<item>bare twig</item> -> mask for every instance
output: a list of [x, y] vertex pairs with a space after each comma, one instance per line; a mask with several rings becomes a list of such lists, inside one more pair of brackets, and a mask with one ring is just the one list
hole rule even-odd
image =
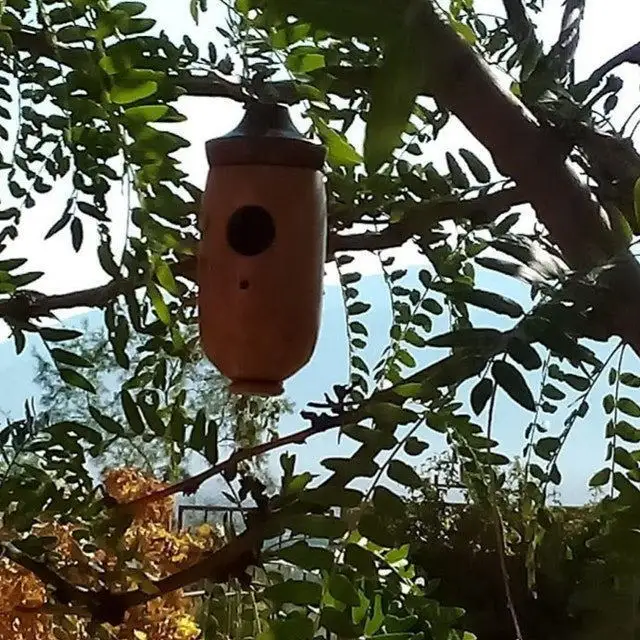
[[580, 84], [594, 88], [599, 84], [606, 75], [624, 63], [628, 63], [640, 65], [640, 42], [637, 42], [604, 63], [594, 71], [592, 73], [589, 78]]

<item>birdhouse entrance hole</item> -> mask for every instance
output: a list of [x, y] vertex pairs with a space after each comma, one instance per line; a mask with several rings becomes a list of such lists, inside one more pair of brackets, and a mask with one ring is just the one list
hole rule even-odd
[[272, 216], [265, 208], [255, 205], [247, 205], [239, 208], [230, 216], [227, 226], [227, 240], [229, 245], [236, 253], [248, 257], [256, 256], [267, 250], [274, 242], [276, 233], [275, 226]]

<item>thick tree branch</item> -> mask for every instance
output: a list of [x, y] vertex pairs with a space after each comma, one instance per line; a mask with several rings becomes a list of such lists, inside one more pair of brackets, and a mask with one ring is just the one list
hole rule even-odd
[[[572, 267], [576, 269], [589, 269], [612, 260], [616, 253], [617, 245], [606, 215], [589, 190], [567, 164], [560, 147], [547, 130], [541, 128], [521, 103], [500, 86], [487, 67], [460, 36], [437, 15], [431, 0], [421, 0], [421, 52], [435, 97], [462, 121], [472, 134], [490, 151], [499, 170], [516, 181]], [[628, 319], [640, 317], [640, 267], [628, 251], [616, 259], [616, 268], [608, 270], [606, 285], [611, 289], [610, 330], [620, 334], [640, 354], [640, 325]]]

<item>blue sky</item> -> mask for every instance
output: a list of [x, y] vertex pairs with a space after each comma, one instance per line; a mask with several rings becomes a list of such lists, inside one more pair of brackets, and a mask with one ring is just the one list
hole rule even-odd
[[[37, 285], [45, 294], [61, 293], [104, 283], [108, 278], [99, 268], [94, 248], [95, 230], [85, 229], [85, 246], [79, 254], [71, 253], [69, 238], [63, 233], [45, 242], [44, 233], [59, 216], [68, 195], [69, 184], [62, 181], [29, 215], [29, 224], [23, 224], [19, 239], [3, 254], [3, 258], [29, 256], [29, 270], [42, 270], [47, 273]], [[287, 383], [287, 393], [301, 409], [308, 400], [318, 400], [332, 384], [346, 382], [348, 367], [342, 303], [334, 272], [330, 267], [327, 273], [322, 330], [313, 361]], [[625, 0], [591, 1], [587, 5], [581, 46], [576, 61], [577, 78], [583, 78], [604, 61], [636, 41], [640, 19], [640, 4]], [[207, 170], [203, 150], [204, 141], [230, 130], [242, 116], [238, 104], [222, 99], [182, 98], [179, 106], [188, 119], [175, 130], [193, 143], [180, 158], [195, 184], [203, 185]], [[568, 502], [577, 502], [584, 498], [587, 478], [601, 465], [604, 453], [604, 415], [595, 406], [588, 418], [577, 425], [562, 458], [562, 469], [565, 474], [562, 494]], [[366, 319], [372, 329], [371, 349], [367, 352], [369, 364], [373, 364], [386, 342], [390, 320], [388, 294], [381, 278], [377, 261], [373, 256], [360, 255], [356, 265], [366, 276], [361, 287], [363, 298], [374, 305]], [[224, 15], [218, 2], [209, 2], [214, 7], [196, 29], [190, 17], [186, 1], [169, 3], [156, 0], [150, 3], [150, 13], [169, 34], [179, 38], [186, 32], [200, 45], [212, 38], [218, 44], [221, 40], [212, 27], [223, 24]], [[16, 415], [25, 399], [36, 391], [31, 383], [33, 365], [26, 356], [16, 359], [11, 344], [1, 342], [7, 329], [0, 323], [0, 408]], [[495, 434], [506, 452], [514, 454], [520, 452], [529, 415], [505, 398], [500, 398], [497, 406]], [[485, 160], [491, 158], [473, 139], [462, 125], [454, 122], [438, 142], [428, 147], [437, 162], [443, 163], [445, 149], [470, 148]], [[316, 437], [308, 446], [295, 448], [302, 466], [320, 471], [318, 460], [337, 452], [335, 434]], [[635, 105], [640, 73], [636, 67], [626, 67], [619, 72], [628, 84], [621, 100], [618, 120], [622, 121]], [[122, 244], [126, 236], [126, 201], [124, 193], [114, 193], [109, 204], [114, 221], [113, 237]], [[480, 283], [483, 288], [495, 290], [522, 301], [527, 299], [526, 289], [504, 278], [484, 274]], [[555, 1], [539, 20], [541, 32], [548, 44], [557, 34], [562, 4]], [[396, 255], [399, 263], [409, 266], [421, 263], [419, 253], [405, 246]], [[502, 13], [500, 0], [476, 0], [477, 10], [486, 13]], [[502, 327], [505, 321], [489, 313], [477, 313], [473, 319], [480, 324]], [[287, 433], [303, 426], [299, 419], [292, 415], [283, 421], [280, 432]], [[559, 412], [552, 419], [550, 430], [558, 432], [566, 415]], [[362, 144], [362, 130], [356, 127], [350, 137], [356, 148]], [[349, 451], [343, 438], [338, 455], [348, 455]], [[426, 434], [435, 448], [439, 447], [435, 434]], [[433, 354], [421, 353], [419, 359], [423, 363]], [[594, 399], [602, 396], [603, 388], [594, 391]], [[433, 328], [435, 333], [446, 330], [445, 325]], [[598, 354], [602, 357], [607, 354], [601, 347]], [[0, 186], [0, 198], [5, 195]]]

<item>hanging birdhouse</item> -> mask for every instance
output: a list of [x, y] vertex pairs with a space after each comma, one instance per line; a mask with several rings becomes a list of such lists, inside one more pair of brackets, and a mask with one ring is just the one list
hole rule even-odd
[[210, 140], [206, 146], [209, 168], [200, 217], [201, 237], [198, 262], [200, 335], [205, 354], [231, 382], [230, 390], [235, 393], [271, 396], [283, 393], [283, 382], [306, 364], [314, 351], [319, 328], [326, 243], [326, 198], [322, 172], [326, 149], [301, 137], [284, 106], [254, 102], [248, 105], [243, 119], [236, 129], [220, 138]]

